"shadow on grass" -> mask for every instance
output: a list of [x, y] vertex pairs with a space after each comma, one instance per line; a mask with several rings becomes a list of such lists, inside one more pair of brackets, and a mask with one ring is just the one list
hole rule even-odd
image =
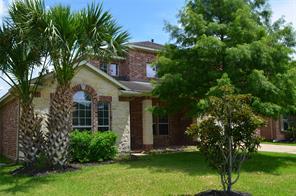
[[6, 166], [0, 168], [0, 195], [11, 194], [16, 194], [25, 193], [29, 191], [31, 189], [39, 186], [42, 184], [47, 183], [50, 181], [48, 177], [47, 176], [37, 177], [17, 176], [13, 176], [9, 173], [18, 167], [19, 166]]
[[[201, 175], [216, 174], [216, 171], [209, 166], [203, 155], [199, 152], [182, 152], [180, 153], [162, 154], [146, 156], [134, 161], [127, 161], [120, 163], [129, 167], [127, 168], [138, 169], [145, 168], [150, 170], [152, 172], [184, 172], [190, 175]], [[277, 168], [292, 167], [294, 166], [296, 171], [296, 156], [294, 155], [283, 154], [269, 153], [259, 153], [254, 155], [248, 160], [243, 164], [242, 171], [245, 172], [260, 172], [278, 175]]]

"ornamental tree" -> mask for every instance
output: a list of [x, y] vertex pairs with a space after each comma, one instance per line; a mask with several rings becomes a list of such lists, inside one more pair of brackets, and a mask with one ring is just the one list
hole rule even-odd
[[168, 44], [160, 54], [157, 62], [160, 81], [156, 86], [154, 94], [167, 103], [167, 109], [174, 111], [186, 107], [192, 116], [196, 113], [196, 106], [200, 99], [205, 97], [208, 90], [223, 73], [227, 73], [238, 92], [244, 94], [250, 94], [254, 97], [252, 105], [259, 113], [275, 116], [283, 112], [296, 112], [296, 82], [295, 67], [291, 62], [295, 44], [295, 36], [293, 28], [285, 23], [283, 18], [271, 23], [271, 12], [265, 0], [189, 0], [178, 16], [178, 25], [167, 24], [166, 28], [170, 34], [174, 44]]
[[[217, 86], [211, 88], [207, 94], [207, 98], [200, 101], [199, 106], [202, 112], [201, 119], [195, 124], [188, 128], [187, 133], [198, 138], [198, 147], [205, 156], [210, 164], [212, 166], [217, 170], [221, 178], [221, 183], [224, 190], [230, 193], [232, 189], [232, 185], [236, 183], [240, 176], [240, 169], [243, 162], [251, 153], [256, 152], [259, 145], [259, 139], [256, 135], [256, 129], [263, 125], [263, 119], [254, 113], [252, 108], [250, 105], [252, 97], [247, 94], [236, 94], [234, 88], [231, 84], [230, 80], [225, 73], [218, 81]], [[235, 172], [236, 176], [233, 177]]]

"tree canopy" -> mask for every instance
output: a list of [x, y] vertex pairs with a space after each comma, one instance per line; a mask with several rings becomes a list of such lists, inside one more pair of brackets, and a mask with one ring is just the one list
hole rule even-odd
[[167, 102], [168, 110], [178, 110], [184, 107], [195, 113], [198, 100], [203, 98], [208, 90], [223, 73], [227, 73], [237, 91], [243, 94], [253, 94], [252, 105], [262, 114], [274, 116], [286, 112], [295, 112], [296, 94], [295, 66], [292, 62], [295, 44], [295, 36], [293, 28], [282, 19], [271, 23], [271, 11], [266, 0], [189, 0], [178, 16], [178, 25], [167, 24], [166, 28], [174, 42], [165, 46], [156, 63], [158, 67], [158, 76], [161, 78], [153, 93]]

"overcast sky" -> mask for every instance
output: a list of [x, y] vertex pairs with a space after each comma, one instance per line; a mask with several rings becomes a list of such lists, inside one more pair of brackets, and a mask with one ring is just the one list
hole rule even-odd
[[[184, 4], [185, 0], [104, 0], [104, 8], [110, 11], [117, 20], [119, 24], [123, 26], [131, 34], [132, 40], [130, 41], [140, 41], [153, 39], [159, 43], [165, 43], [169, 41], [169, 36], [164, 30], [163, 32], [164, 21], [168, 21], [171, 23], [176, 23], [176, 15]], [[296, 30], [296, 0], [270, 0], [269, 2], [273, 11], [273, 20], [277, 19], [283, 16], [285, 17], [286, 21], [292, 23]], [[49, 7], [55, 4], [61, 3], [66, 5], [70, 5], [75, 10], [85, 7], [89, 3], [93, 2], [93, 0], [45, 0], [47, 6]], [[4, 16], [7, 16], [7, 7], [12, 0], [0, 0], [0, 24]], [[7, 92], [8, 86], [0, 78], [0, 97]], [[100, 0], [95, 2], [101, 2]]]

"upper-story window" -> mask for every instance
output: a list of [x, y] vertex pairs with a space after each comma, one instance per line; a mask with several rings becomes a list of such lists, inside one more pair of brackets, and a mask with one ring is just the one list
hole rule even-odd
[[111, 75], [112, 76], [118, 76], [119, 74], [119, 69], [118, 64], [101, 64], [100, 67], [100, 69], [106, 73]]
[[86, 93], [83, 91], [79, 91], [75, 93], [73, 97], [74, 106], [73, 117], [73, 127], [74, 129], [83, 130], [91, 130], [92, 126], [91, 121], [91, 112], [92, 108], [91, 107], [92, 103], [90, 95]]
[[146, 64], [146, 77], [151, 78], [156, 78], [157, 76], [157, 67], [154, 65], [150, 64]]
[[109, 67], [109, 74], [113, 76], [118, 76], [119, 75], [119, 71], [118, 66], [117, 64], [110, 64]]

